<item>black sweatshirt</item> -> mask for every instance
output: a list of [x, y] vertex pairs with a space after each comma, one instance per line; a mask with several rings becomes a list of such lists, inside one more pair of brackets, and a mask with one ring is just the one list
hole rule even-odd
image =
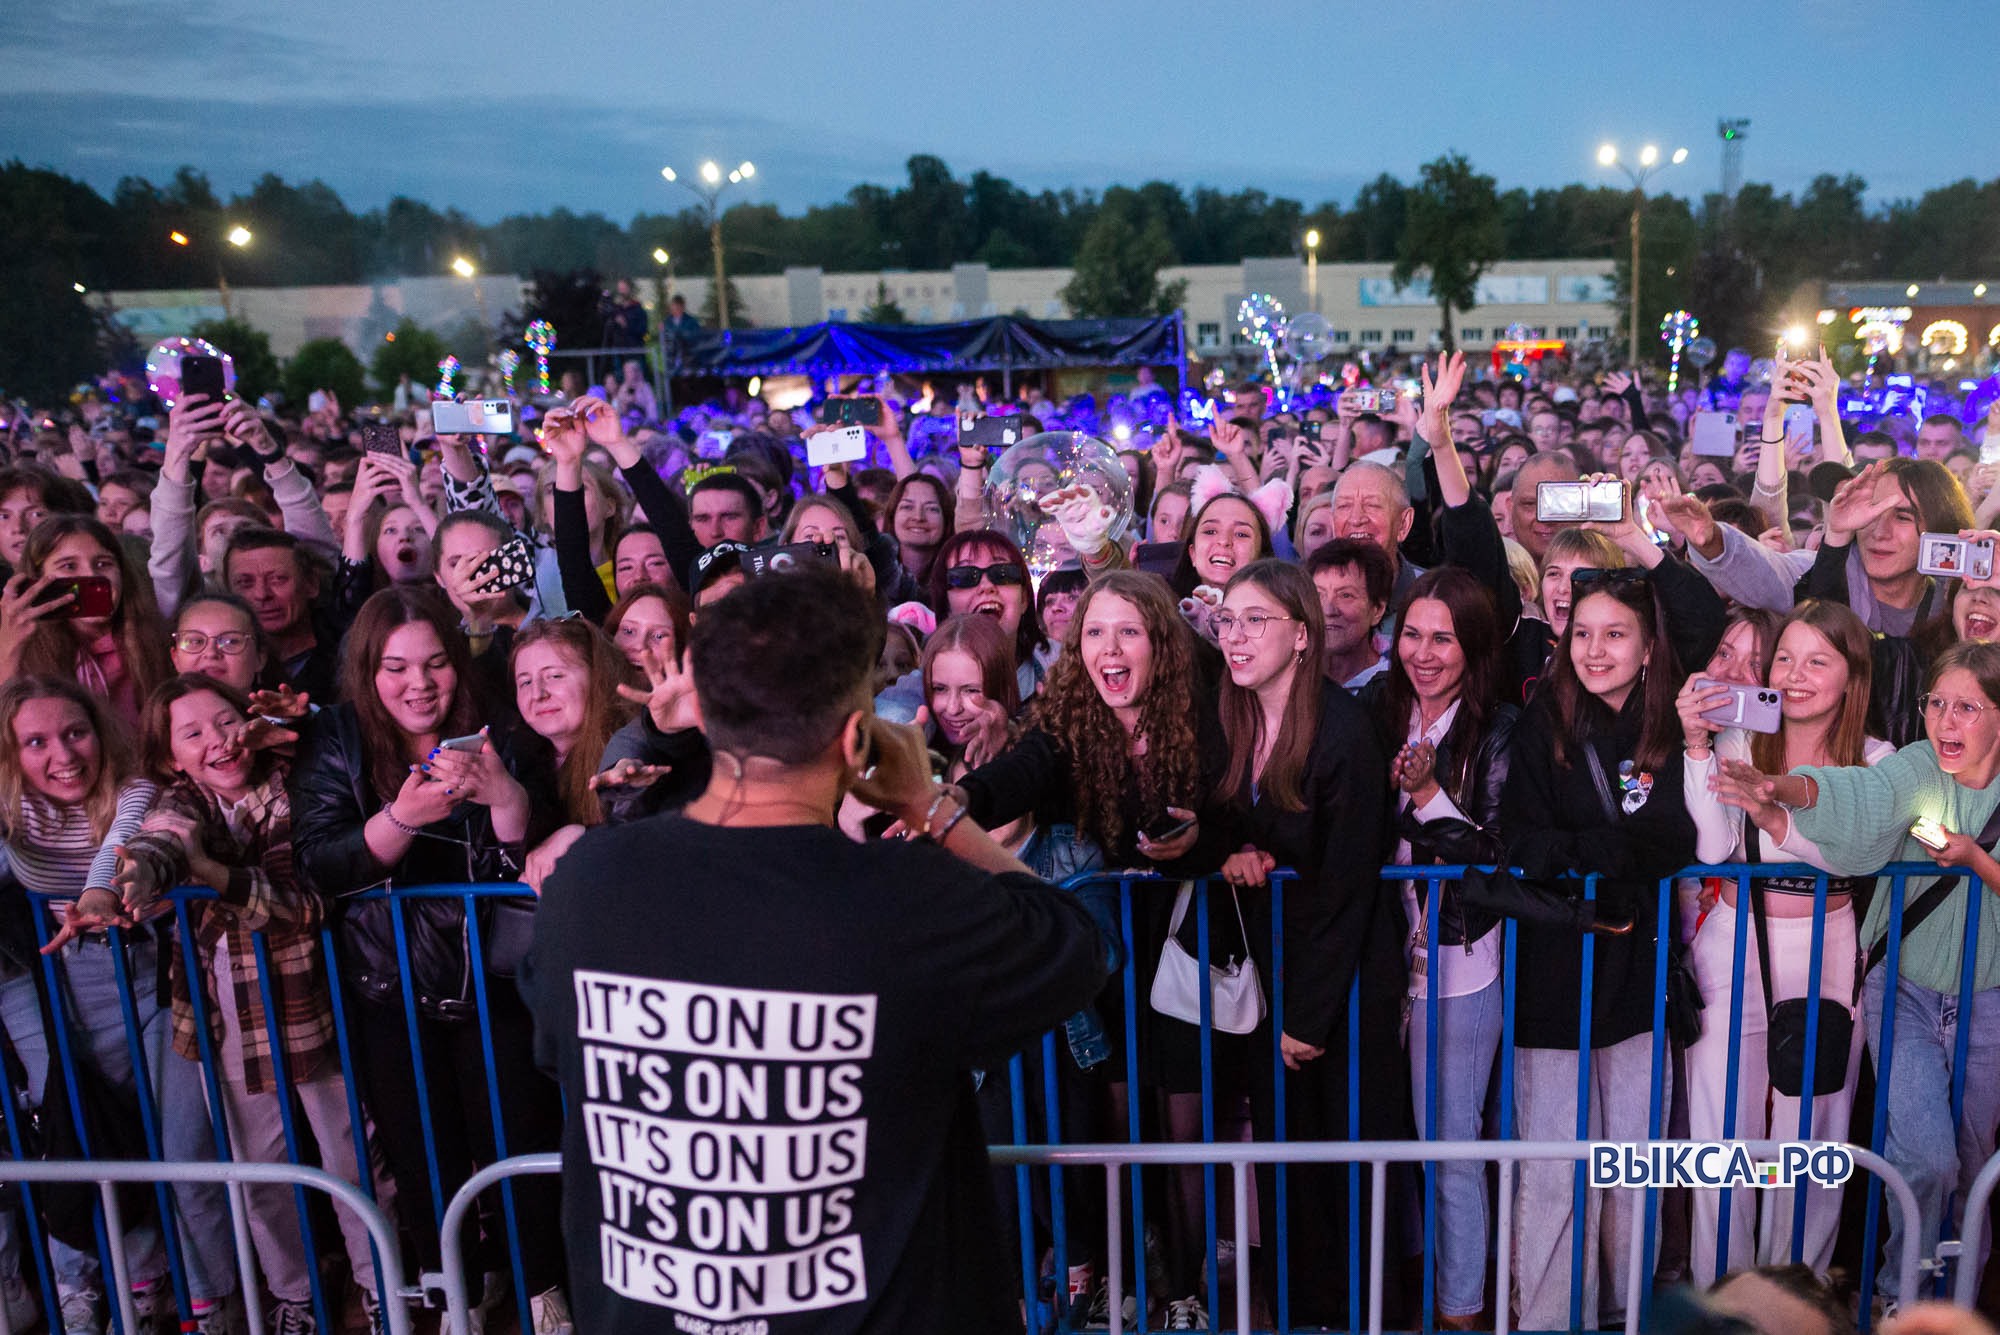
[[774, 1335], [1019, 1331], [968, 1069], [994, 1066], [1094, 997], [1103, 979], [1101, 943], [1077, 901], [1029, 875], [988, 876], [929, 844], [853, 841], [824, 826], [722, 829], [665, 816], [591, 832], [565, 856], [539, 904], [533, 948], [518, 977], [535, 1018], [537, 1059], [559, 1076], [574, 1106], [564, 1131], [564, 1218], [576, 1328], [596, 1335], [756, 1329]]

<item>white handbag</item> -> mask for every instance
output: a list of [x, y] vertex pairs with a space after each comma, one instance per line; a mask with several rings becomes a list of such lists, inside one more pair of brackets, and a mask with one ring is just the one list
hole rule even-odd
[[[1167, 936], [1160, 955], [1150, 994], [1151, 1006], [1160, 1013], [1195, 1025], [1200, 1024], [1202, 979], [1199, 964], [1181, 945], [1176, 937], [1193, 896], [1193, 883], [1183, 883], [1178, 893]], [[1208, 973], [1212, 994], [1210, 1013], [1212, 1026], [1216, 1031], [1240, 1035], [1254, 1032], [1266, 1016], [1266, 1004], [1258, 971], [1252, 960], [1230, 958], [1224, 965], [1211, 961]], [[1241, 913], [1240, 901], [1232, 888], [1231, 897], [1247, 949], [1248, 934]]]

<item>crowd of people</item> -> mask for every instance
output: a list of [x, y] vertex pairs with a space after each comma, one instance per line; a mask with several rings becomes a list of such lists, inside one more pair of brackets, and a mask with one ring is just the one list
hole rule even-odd
[[[1472, 375], [1459, 355], [1432, 362], [1380, 412], [1350, 390], [1291, 397], [1247, 382], [1209, 401], [1145, 384], [1110, 401], [998, 400], [984, 383], [867, 386], [868, 459], [809, 467], [823, 415], [735, 392], [667, 420], [638, 373], [550, 396], [518, 438], [437, 435], [428, 408], [268, 412], [246, 402], [85, 394], [57, 415], [10, 412], [0, 484], [0, 820], [14, 892], [0, 900], [0, 1020], [24, 1106], [55, 1108], [65, 1058], [96, 1076], [63, 1097], [152, 1107], [162, 1157], [215, 1157], [203, 1063], [216, 1073], [232, 1158], [285, 1159], [292, 1099], [328, 1171], [371, 1185], [425, 1272], [440, 1268], [435, 1212], [481, 1163], [560, 1144], [565, 1107], [516, 986], [523, 903], [466, 902], [373, 894], [426, 884], [523, 881], [539, 891], [591, 831], [681, 811], [735, 755], [710, 748], [685, 653], [711, 608], [797, 562], [844, 571], [878, 614], [877, 713], [923, 726], [951, 807], [1047, 881], [1139, 868], [1165, 878], [1121, 904], [1115, 880], [1078, 884], [1105, 947], [1099, 996], [1026, 1054], [1032, 1125], [1060, 1139], [1491, 1138], [1506, 989], [1513, 990], [1513, 1135], [1535, 1141], [1576, 1136], [1580, 1053], [1588, 1050], [1591, 1137], [1652, 1138], [1656, 951], [1694, 986], [1664, 1097], [1693, 1139], [1792, 1135], [1804, 1092], [1778, 1070], [1774, 1008], [1818, 983], [1823, 1005], [1810, 1137], [1843, 1140], [1894, 983], [1886, 1155], [1917, 1191], [1918, 1218], [1889, 1210], [1888, 1247], [1915, 1230], [1930, 1254], [2000, 1125], [2000, 913], [1978, 911], [1973, 886], [2000, 880], [2000, 582], [1989, 556], [1938, 574], [1925, 534], [1991, 544], [2000, 497], [2000, 398], [1976, 417], [1846, 409], [1854, 389], [1823, 355], [1749, 374], [1745, 357], [1670, 396], [1642, 376]], [[1572, 1231], [1583, 1229], [1582, 1324], [1621, 1319], [1641, 1194], [1605, 1193], [1574, 1218], [1571, 1164], [1520, 1167], [1511, 1290], [1520, 1328], [1570, 1325]], [[1294, 1326], [1347, 1321], [1348, 1174], [1294, 1169], [1284, 1199], [1260, 1173], [1251, 1218], [1222, 1209], [1220, 1248], [1253, 1247], [1259, 1304], [1287, 1283]], [[225, 1191], [178, 1187], [171, 1220], [136, 1220], [124, 1263], [143, 1317], [221, 1331], [241, 1304]], [[1813, 1190], [1795, 1240], [1791, 1192], [1701, 1192], [1665, 1249], [1700, 1283], [1762, 1263], [1833, 1266], [1842, 1195]], [[469, 1223], [470, 1267], [493, 1303], [518, 1280], [536, 1335], [571, 1329], [555, 1185], [516, 1184], [517, 1277], [495, 1221]], [[1491, 1321], [1495, 1200], [1479, 1164], [1438, 1170], [1434, 1320], [1466, 1330]], [[1200, 1170], [1171, 1171], [1142, 1257], [1155, 1326], [1206, 1329], [1213, 1308]], [[1125, 476], [1000, 495], [992, 449], [958, 442], [974, 414], [1101, 433]], [[1244, 1032], [1210, 1032], [1159, 1003], [1162, 951], [1196, 951], [1186, 880], [1204, 877], [1212, 958], [1251, 963], [1262, 992]], [[280, 1335], [315, 1330], [308, 1260], [289, 1191], [250, 1191], [250, 1242]], [[111, 1270], [88, 1232], [49, 1224], [57, 1330], [103, 1332]], [[1086, 1187], [1067, 1200], [1078, 1321], [1107, 1319], [1101, 1202]], [[0, 1292], [16, 1330], [39, 1308], [19, 1209], [0, 1214]], [[1507, 885], [1384, 879], [1385, 864], [1512, 866]], [[342, 1215], [348, 1274], [371, 1322], [381, 1307], [366, 1231]], [[1732, 877], [1669, 879], [1691, 863], [1810, 863], [1831, 877]], [[924, 833], [851, 797], [838, 822], [856, 842]], [[989, 1140], [1015, 1138], [1004, 1072], [979, 1082]], [[1729, 453], [1695, 451], [1695, 414], [1734, 412]], [[1936, 865], [1898, 900], [1873, 873], [1896, 860]], [[340, 995], [364, 1123], [354, 1124], [335, 1032]], [[1743, 717], [1744, 686], [1777, 700], [1767, 722]], [[1568, 513], [1563, 500], [1610, 495], [1608, 510]], [[176, 914], [169, 890], [209, 886]], [[1501, 920], [1518, 932], [1509, 979]]]

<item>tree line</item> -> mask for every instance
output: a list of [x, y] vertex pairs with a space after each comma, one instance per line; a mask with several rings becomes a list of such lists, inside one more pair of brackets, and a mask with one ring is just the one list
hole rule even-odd
[[[1068, 300], [1078, 314], [1136, 314], [1172, 303], [1175, 294], [1154, 279], [1159, 268], [1302, 253], [1306, 231], [1319, 231], [1321, 260], [1395, 262], [1399, 278], [1427, 277], [1444, 303], [1498, 259], [1606, 256], [1625, 288], [1631, 192], [1601, 184], [1503, 190], [1455, 154], [1426, 165], [1411, 183], [1383, 172], [1345, 204], [1152, 181], [1135, 186], [1031, 191], [983, 170], [961, 179], [937, 156], [913, 155], [898, 186], [856, 185], [843, 199], [787, 215], [771, 204], [737, 203], [722, 215], [731, 274], [778, 273], [791, 264], [833, 271], [920, 270], [979, 260], [995, 267], [1078, 267]], [[0, 285], [41, 330], [40, 353], [12, 333], [0, 335], [0, 387], [28, 385], [32, 361], [68, 347], [68, 362], [95, 336], [73, 284], [96, 290], [214, 287], [219, 266], [234, 286], [337, 284], [445, 273], [461, 254], [489, 272], [651, 276], [657, 247], [681, 274], [712, 271], [707, 221], [700, 209], [639, 214], [626, 223], [564, 207], [487, 222], [400, 195], [381, 207], [357, 213], [324, 181], [289, 182], [273, 172], [226, 200], [202, 171], [185, 166], [164, 184], [128, 176], [106, 197], [79, 179], [16, 162], [0, 166]], [[1967, 179], [1871, 207], [1861, 177], [1822, 174], [1796, 196], [1754, 182], [1731, 200], [1658, 195], [1645, 202], [1644, 313], [1685, 305], [1719, 340], [1740, 341], [1758, 333], [1802, 281], [1880, 277], [1977, 278], [2000, 273], [2000, 182]], [[224, 237], [239, 224], [255, 239], [237, 250]]]

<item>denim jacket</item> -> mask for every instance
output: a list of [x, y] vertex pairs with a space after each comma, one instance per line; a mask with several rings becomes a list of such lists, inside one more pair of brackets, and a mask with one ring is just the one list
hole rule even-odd
[[[1039, 827], [1020, 852], [1020, 860], [1043, 879], [1060, 885], [1076, 877], [1104, 870], [1103, 850], [1068, 823]], [[1118, 886], [1099, 880], [1068, 889], [1079, 898], [1097, 925], [1104, 945], [1106, 974], [1115, 973], [1125, 962], [1119, 918]], [[1065, 1036], [1072, 1057], [1080, 1070], [1088, 1070], [1110, 1059], [1111, 1047], [1102, 1018], [1089, 1005], [1064, 1021]]]

